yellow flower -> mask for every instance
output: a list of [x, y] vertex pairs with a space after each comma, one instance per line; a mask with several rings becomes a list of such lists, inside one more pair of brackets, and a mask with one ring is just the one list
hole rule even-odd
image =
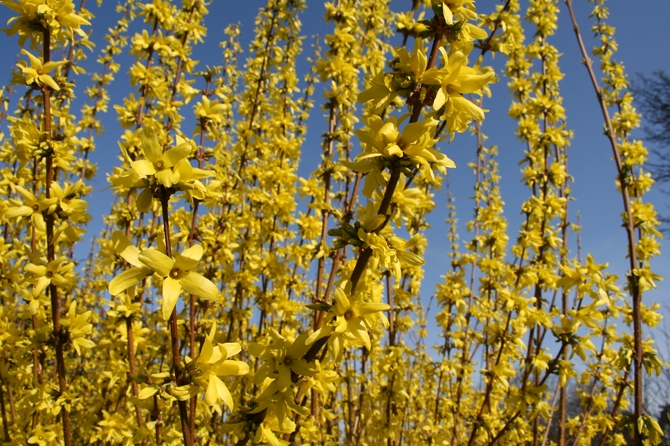
[[392, 75], [382, 72], [381, 72], [368, 79], [368, 89], [360, 93], [357, 98], [357, 101], [361, 103], [367, 103], [373, 100], [372, 105], [373, 109], [376, 113], [386, 108], [399, 94], [396, 88], [394, 88]]
[[[291, 412], [295, 412], [303, 416], [309, 416], [309, 411], [306, 407], [298, 405], [295, 401], [295, 395], [291, 390], [285, 391], [279, 391], [278, 386], [278, 380], [265, 379], [261, 387], [261, 393], [256, 400], [259, 405], [248, 413], [252, 414], [261, 412], [267, 410], [264, 423], [276, 418], [276, 425], [268, 424], [265, 426], [269, 431], [292, 432], [295, 428], [290, 416]], [[267, 430], [263, 434], [268, 435]]]
[[334, 370], [322, 369], [321, 365], [317, 362], [317, 372], [301, 386], [301, 392], [305, 394], [312, 389], [324, 396], [337, 391], [336, 383], [341, 379], [339, 373]]
[[216, 124], [222, 124], [225, 118], [224, 113], [229, 106], [221, 103], [212, 103], [207, 96], [202, 95], [202, 101], [195, 106], [195, 117], [202, 123], [210, 121]]
[[364, 346], [368, 349], [372, 348], [368, 330], [376, 326], [380, 320], [384, 326], [389, 324], [385, 316], [378, 313], [390, 309], [389, 305], [381, 303], [367, 303], [362, 301], [360, 293], [355, 293], [351, 301], [342, 288], [338, 287], [334, 293], [335, 303], [328, 312], [325, 323], [322, 327], [307, 338], [306, 344], [310, 345], [319, 338], [329, 336], [328, 342], [329, 348], [336, 360], [340, 358], [345, 341], [354, 346], [359, 347]]
[[43, 64], [41, 58], [36, 57], [26, 50], [22, 48], [21, 53], [29, 57], [31, 66], [27, 67], [24, 61], [20, 61], [18, 65], [25, 75], [26, 77], [26, 82], [28, 85], [35, 83], [41, 87], [44, 83], [54, 90], [60, 90], [59, 86], [49, 74], [54, 69], [66, 63], [67, 61], [52, 62], [54, 61]]
[[33, 227], [39, 231], [46, 232], [46, 225], [44, 220], [43, 211], [50, 209], [55, 204], [58, 202], [58, 198], [56, 197], [38, 199], [33, 193], [20, 186], [15, 186], [15, 190], [21, 195], [24, 201], [22, 202], [16, 199], [10, 199], [9, 202], [13, 205], [5, 213], [5, 218], [9, 219], [30, 216]]
[[73, 39], [73, 33], [76, 32], [82, 39], [86, 39], [87, 35], [79, 26], [91, 24], [75, 12], [75, 6], [72, 0], [44, 1], [4, 0], [0, 3], [20, 14], [9, 19], [6, 24], [13, 24], [6, 32], [10, 36], [19, 33], [19, 45], [23, 46], [26, 40], [33, 37], [37, 30], [38, 34], [41, 27], [49, 26], [52, 36], [62, 42]]
[[39, 149], [41, 134], [39, 126], [31, 119], [30, 114], [26, 113], [19, 117], [14, 118], [6, 117], [11, 124], [10, 132], [16, 156], [20, 163], [20, 167], [16, 172], [20, 172], [23, 168], [34, 155], [35, 151]]
[[44, 265], [40, 265], [29, 263], [25, 266], [25, 271], [35, 276], [31, 280], [38, 279], [32, 292], [33, 296], [38, 296], [52, 283], [63, 289], [69, 289], [72, 285], [72, 280], [74, 277], [74, 264], [67, 261], [65, 257], [60, 257]]
[[249, 343], [248, 348], [249, 352], [254, 356], [263, 360], [264, 362], [258, 369], [254, 375], [254, 383], [260, 385], [266, 378], [277, 379], [277, 390], [283, 392], [291, 388], [292, 380], [292, 373], [302, 376], [313, 376], [318, 370], [315, 364], [302, 359], [309, 347], [305, 343], [307, 335], [300, 336], [294, 341], [288, 340], [279, 334], [273, 327], [269, 327], [269, 333], [273, 340], [273, 344], [269, 346], [253, 342]]
[[46, 429], [43, 429], [41, 425], [38, 424], [35, 428], [34, 434], [28, 439], [28, 443], [32, 444], [36, 444], [40, 446], [46, 446], [51, 444], [57, 437], [56, 433]]
[[94, 342], [85, 338], [84, 336], [90, 334], [93, 326], [88, 321], [92, 313], [91, 311], [87, 311], [79, 315], [76, 314], [77, 301], [73, 301], [70, 305], [68, 312], [61, 322], [64, 327], [68, 327], [69, 335], [71, 341], [78, 355], [81, 355], [81, 348], [91, 348], [95, 346]]
[[404, 126], [402, 132], [399, 131], [399, 127], [402, 123], [405, 117], [399, 119], [393, 116], [384, 121], [379, 116], [372, 116], [368, 122], [369, 128], [368, 132], [364, 130], [356, 132], [360, 140], [366, 145], [366, 150], [370, 152], [362, 154], [356, 159], [364, 159], [369, 157], [382, 156], [390, 156], [395, 155], [399, 157], [403, 157], [404, 151], [412, 148], [417, 144], [425, 145], [424, 141], [419, 139], [428, 134], [437, 126], [437, 121], [431, 118], [426, 120], [410, 123]]
[[81, 191], [86, 185], [80, 180], [73, 184], [65, 183], [65, 188], [62, 187], [55, 181], [51, 183], [51, 196], [56, 199], [59, 206], [57, 213], [61, 218], [66, 219], [72, 222], [78, 222], [86, 217], [85, 213], [88, 207], [88, 203], [84, 200], [76, 197], [80, 195]]
[[210, 333], [205, 339], [199, 355], [193, 362], [187, 364], [186, 368], [194, 374], [194, 383], [205, 390], [205, 402], [210, 406], [216, 404], [220, 398], [230, 410], [234, 411], [234, 403], [230, 392], [223, 381], [218, 377], [244, 375], [249, 372], [249, 365], [241, 361], [227, 359], [239, 353], [241, 349], [240, 343], [226, 343], [215, 345], [213, 343], [216, 325], [214, 324]]
[[458, 51], [449, 56], [444, 48], [440, 48], [445, 62], [444, 68], [431, 68], [421, 77], [424, 84], [439, 85], [433, 104], [433, 109], [437, 111], [445, 107], [442, 118], [447, 120], [447, 131], [451, 133], [464, 131], [472, 120], [480, 121], [484, 120], [484, 112], [481, 108], [461, 95], [475, 93], [481, 94], [482, 88], [494, 80], [496, 74], [492, 71], [468, 67], [466, 57], [462, 52]]
[[[103, 419], [98, 422], [99, 430], [97, 439], [104, 439], [105, 442], [115, 444], [128, 444], [128, 440], [133, 437], [133, 430], [129, 428], [125, 419], [124, 414], [117, 412], [111, 414], [105, 410], [101, 410]], [[90, 439], [92, 442], [93, 438]]]
[[439, 0], [437, 1], [433, 0], [433, 4], [441, 8], [443, 17], [447, 25], [454, 25], [454, 16], [458, 16], [459, 20], [477, 20], [478, 17], [475, 11], [474, 0]]
[[170, 187], [179, 182], [180, 176], [179, 170], [173, 169], [180, 161], [188, 156], [191, 152], [191, 146], [184, 140], [178, 136], [176, 138], [177, 146], [170, 149], [164, 152], [162, 147], [159, 142], [155, 132], [151, 127], [145, 126], [141, 135], [143, 153], [148, 158], [131, 162], [132, 169], [137, 173], [139, 177], [144, 178], [151, 176], [155, 176], [157, 182], [166, 187]]
[[422, 82], [422, 76], [426, 70], [427, 60], [426, 51], [422, 39], [417, 38], [414, 42], [414, 48], [411, 53], [405, 48], [401, 48], [397, 50], [397, 61], [394, 66], [394, 73], [387, 73], [381, 72], [368, 79], [368, 88], [359, 94], [357, 98], [358, 102], [363, 103], [372, 102], [373, 110], [375, 114], [380, 114], [399, 95], [405, 96], [410, 95], [414, 87]]
[[191, 204], [193, 204], [193, 200], [196, 199], [202, 201], [207, 197], [207, 188], [200, 180], [210, 177], [215, 175], [213, 171], [192, 167], [191, 163], [186, 159], [182, 159], [177, 165], [177, 170], [179, 174], [179, 183], [177, 184], [177, 188], [184, 193]]
[[163, 294], [162, 313], [164, 320], [168, 320], [175, 306], [183, 288], [192, 295], [208, 300], [214, 300], [218, 295], [218, 288], [208, 279], [193, 270], [197, 265], [203, 254], [203, 249], [201, 245], [194, 245], [172, 258], [156, 249], [148, 249], [141, 251], [138, 257], [139, 261], [151, 269], [160, 276], [164, 278], [162, 290]]
[[257, 444], [261, 444], [265, 443], [272, 446], [281, 446], [288, 445], [290, 442], [278, 438], [275, 432], [286, 434], [292, 433], [296, 429], [296, 425], [291, 419], [284, 419], [284, 423], [280, 423], [278, 416], [271, 414], [267, 414], [263, 422], [259, 424], [254, 437], [254, 442]]
[[[140, 314], [142, 306], [140, 302], [134, 302], [131, 298], [130, 294], [127, 293], [120, 297], [120, 303], [115, 303], [113, 309], [108, 311], [107, 315], [112, 318], [122, 318], [126, 319], [131, 318], [135, 315]], [[121, 327], [126, 327], [122, 325]]]
[[427, 63], [426, 51], [423, 43], [423, 39], [414, 39], [414, 48], [411, 54], [406, 48], [400, 48], [398, 51], [398, 62], [395, 67], [405, 73], [413, 75], [415, 82], [422, 82], [422, 77], [426, 69]]
[[436, 141], [430, 135], [439, 122], [432, 118], [406, 124], [400, 132], [400, 128], [406, 116], [399, 118], [393, 116], [384, 121], [380, 116], [372, 116], [366, 120], [367, 128], [355, 132], [363, 146], [363, 153], [357, 156], [354, 163], [342, 162], [347, 166], [361, 173], [367, 173], [363, 190], [365, 196], [370, 197], [374, 191], [386, 185], [386, 180], [381, 173], [393, 156], [404, 159], [397, 164], [402, 168], [406, 169], [411, 166], [425, 166], [434, 181], [434, 176], [429, 162], [435, 162], [445, 167], [455, 167], [453, 161], [433, 148]]

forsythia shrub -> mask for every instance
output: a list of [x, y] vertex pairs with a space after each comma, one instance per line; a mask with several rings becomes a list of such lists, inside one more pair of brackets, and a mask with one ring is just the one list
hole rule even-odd
[[[648, 262], [660, 253], [657, 213], [643, 198], [654, 181], [642, 168], [648, 151], [629, 134], [639, 123], [622, 65], [612, 58], [616, 47], [604, 0], [595, 0], [592, 17], [601, 45], [593, 50], [604, 78], [599, 80], [582, 41], [570, 0], [565, 1], [603, 116], [617, 168], [630, 265], [624, 286], [591, 254], [582, 259], [568, 248], [579, 227], [569, 219], [570, 181], [567, 160], [572, 135], [561, 103], [559, 53], [551, 42], [557, 26], [558, 0], [504, 1], [491, 10], [477, 11], [474, 0], [413, 0], [403, 14], [390, 11], [389, 0], [339, 0], [325, 3], [325, 17], [332, 29], [313, 48], [308, 73], [297, 73], [304, 42], [301, 20], [306, 0], [270, 0], [259, 10], [246, 62], [241, 62], [240, 26], [226, 27], [221, 65], [204, 65], [192, 58], [193, 47], [205, 39], [209, 1], [128, 0], [118, 3], [119, 22], [109, 28], [98, 59], [102, 66], [84, 89], [81, 62], [93, 49], [90, 36], [93, 14], [69, 0], [0, 0], [12, 12], [4, 32], [19, 39], [18, 62], [3, 98], [0, 260], [0, 399], [5, 444], [271, 444], [435, 444], [442, 445], [593, 444], [658, 444], [663, 432], [642, 407], [643, 373], [661, 373], [652, 341], [643, 337], [644, 327], [659, 323], [658, 305], [643, 303], [642, 296], [659, 279]], [[476, 136], [474, 218], [467, 224], [474, 237], [459, 247], [454, 204], [450, 199], [448, 269], [433, 295], [442, 344], [430, 349], [425, 304], [420, 299], [428, 215], [435, 207], [434, 194], [446, 185], [447, 169], [456, 167], [446, 152], [446, 144], [470, 129]], [[517, 123], [516, 134], [526, 148], [521, 164], [528, 197], [522, 205], [523, 221], [512, 244], [499, 187], [498, 147], [484, 144], [485, 97], [498, 79], [506, 79], [513, 98], [509, 113]], [[73, 254], [90, 218], [87, 202], [97, 167], [88, 160], [103, 129], [99, 118], [110, 106], [110, 89], [124, 52], [135, 58], [128, 71], [131, 92], [113, 105], [124, 133], [119, 138], [119, 165], [106, 172], [115, 198], [88, 260], [79, 265]], [[324, 113], [320, 164], [304, 179], [297, 173], [309, 116], [318, 100]], [[576, 386], [581, 411], [568, 414], [568, 386]], [[484, 62], [491, 53], [506, 59], [504, 71], [497, 73]], [[75, 93], [88, 98], [79, 111], [72, 110]], [[315, 84], [323, 84], [323, 98], [315, 98]]]

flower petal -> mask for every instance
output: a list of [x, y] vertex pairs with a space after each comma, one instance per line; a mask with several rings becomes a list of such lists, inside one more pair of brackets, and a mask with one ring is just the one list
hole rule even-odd
[[485, 117], [484, 112], [481, 108], [459, 94], [453, 94], [449, 96], [454, 108], [455, 109], [477, 121], [483, 121]]
[[54, 90], [58, 91], [61, 89], [60, 88], [57, 83], [56, 83], [52, 77], [46, 74], [43, 74], [39, 76], [39, 80], [45, 84], [49, 86]]
[[200, 354], [196, 359], [196, 363], [209, 363], [211, 357], [214, 350], [212, 343], [209, 337], [206, 337], [202, 346]]
[[402, 138], [405, 142], [410, 144], [413, 143], [426, 133], [432, 131], [432, 129], [436, 127], [438, 123], [438, 121], [432, 118], [429, 119], [407, 124], [404, 128], [402, 132]]
[[453, 13], [450, 9], [448, 5], [445, 3], [442, 4], [443, 16], [446, 24], [448, 25], [452, 25], [453, 23]]
[[433, 109], [435, 110], [439, 110], [446, 102], [447, 97], [444, 92], [442, 87], [438, 89], [434, 99], [433, 105]]
[[217, 388], [218, 395], [228, 407], [232, 411], [234, 411], [234, 402], [232, 396], [230, 392], [224, 383], [218, 377], [214, 376], [214, 380]]
[[145, 177], [156, 174], [156, 170], [154, 166], [150, 161], [145, 159], [140, 159], [142, 160], [132, 161], [131, 164], [132, 169], [141, 177]]
[[141, 212], [147, 212], [150, 210], [153, 203], [153, 194], [150, 188], [146, 187], [142, 191], [137, 198], [136, 203], [137, 210]]
[[114, 231], [112, 241], [115, 252], [133, 266], [142, 267], [143, 265], [138, 258], [140, 251], [121, 231]]
[[179, 161], [187, 157], [191, 152], [191, 148], [190, 144], [186, 143], [182, 143], [177, 146], [166, 151], [163, 156], [164, 161], [166, 167], [171, 167], [177, 165]]
[[340, 287], [335, 289], [334, 296], [336, 303], [337, 315], [343, 315], [347, 310], [350, 306], [350, 302], [346, 294]]
[[388, 310], [391, 307], [387, 304], [379, 303], [365, 303], [358, 305], [356, 309], [358, 314], [362, 316], [374, 313]]
[[5, 213], [5, 218], [10, 219], [18, 217], [29, 216], [33, 214], [33, 208], [26, 206], [22, 205], [20, 206], [12, 207], [8, 209]]
[[208, 300], [216, 300], [219, 293], [217, 286], [208, 279], [198, 273], [191, 271], [187, 275], [180, 279], [180, 283], [186, 291], [203, 299]]
[[464, 26], [464, 27], [474, 39], [480, 39], [478, 40], [486, 39], [488, 36], [488, 32], [483, 29], [472, 24], [468, 23], [467, 22]]
[[141, 134], [142, 148], [147, 159], [152, 163], [154, 163], [162, 158], [163, 152], [161, 145], [159, 144], [157, 136], [153, 128], [146, 126], [143, 129]]
[[47, 231], [46, 230], [46, 224], [44, 218], [42, 214], [37, 212], [32, 214], [31, 219], [32, 223], [36, 230], [43, 232]]
[[55, 273], [52, 277], [52, 283], [53, 283], [58, 286], [65, 289], [69, 288], [71, 286], [71, 282], [61, 275], [62, 274]]
[[41, 59], [35, 56], [31, 53], [28, 51], [24, 49], [23, 48], [20, 52], [28, 57], [30, 61], [32, 67], [42, 67], [42, 63]]
[[202, 246], [197, 244], [185, 250], [180, 254], [175, 257], [175, 266], [183, 270], [189, 271], [195, 268], [195, 267], [201, 258], [204, 252]]
[[51, 280], [44, 276], [38, 278], [38, 280], [32, 292], [33, 296], [37, 296], [41, 294], [44, 290], [51, 282]]
[[175, 307], [182, 289], [180, 282], [169, 277], [165, 277], [163, 284], [163, 296], [162, 309], [163, 319], [166, 320], [170, 319], [171, 314]]
[[395, 122], [386, 122], [378, 132], [378, 136], [380, 135], [385, 143], [391, 143], [397, 141], [399, 134], [398, 130], [396, 126]]
[[169, 275], [170, 271], [174, 265], [174, 260], [169, 257], [165, 254], [153, 248], [143, 250], [138, 256], [138, 260], [161, 276], [166, 277]]
[[45, 276], [47, 273], [47, 267], [43, 265], [36, 265], [31, 263], [27, 263], [24, 268], [26, 272], [33, 274], [37, 276]]
[[285, 365], [281, 365], [276, 368], [278, 369], [277, 386], [279, 392], [284, 392], [290, 389], [291, 383], [292, 383], [291, 378], [291, 369]]
[[253, 342], [249, 342], [247, 345], [247, 351], [253, 356], [259, 358], [264, 354], [267, 349], [268, 348], [264, 345], [259, 343]]
[[468, 94], [473, 93], [478, 91], [487, 84], [495, 77], [495, 73], [493, 71], [482, 74], [471, 74], [459, 77], [458, 84], [454, 89], [462, 94]]
[[248, 364], [242, 361], [232, 360], [226, 360], [222, 363], [215, 367], [217, 374], [220, 375], [232, 376], [245, 375], [249, 372], [250, 369]]
[[318, 372], [318, 369], [315, 363], [309, 363], [303, 359], [298, 360], [294, 360], [290, 367], [292, 371], [302, 376], [312, 376]]
[[211, 373], [209, 380], [204, 399], [206, 404], [209, 406], [213, 406], [218, 400], [219, 395], [218, 395], [216, 382], [214, 381], [217, 379], [215, 375]]
[[224, 358], [228, 358], [237, 354], [241, 351], [241, 345], [237, 342], [233, 342], [231, 343], [226, 343], [218, 344], [218, 347], [221, 352]]
[[15, 190], [23, 197], [24, 201], [31, 205], [36, 202], [38, 201], [34, 194], [28, 190], [20, 186], [15, 186]]
[[146, 387], [140, 391], [137, 397], [139, 400], [143, 400], [151, 397], [157, 393], [158, 392], [158, 388], [154, 386], [149, 386], [147, 387]]
[[359, 346], [365, 346], [369, 351], [371, 348], [371, 343], [367, 329], [360, 318], [356, 318], [348, 322], [346, 334], [352, 336], [350, 337], [354, 339], [347, 339], [350, 341], [356, 340], [353, 343]]
[[308, 336], [307, 334], [303, 334], [297, 337], [287, 351], [286, 355], [292, 358], [300, 358], [304, 356], [308, 351], [309, 347], [306, 342]]

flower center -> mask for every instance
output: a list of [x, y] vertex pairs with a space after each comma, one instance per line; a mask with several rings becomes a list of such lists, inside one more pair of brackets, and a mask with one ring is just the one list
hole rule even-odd
[[47, 271], [46, 276], [48, 278], [52, 278], [54, 273], [51, 271]]
[[353, 309], [350, 308], [345, 312], [343, 316], [347, 321], [354, 317], [355, 317], [355, 313]]
[[170, 271], [169, 276], [174, 279], [179, 279], [182, 272], [179, 268], [174, 268]]
[[285, 357], [283, 364], [289, 367], [292, 365], [293, 359], [289, 357]]
[[164, 162], [162, 160], [158, 160], [155, 164], [155, 168], [158, 170], [160, 170], [164, 168]]
[[37, 203], [32, 206], [33, 211], [39, 211], [40, 208], [39, 203], [38, 205]]

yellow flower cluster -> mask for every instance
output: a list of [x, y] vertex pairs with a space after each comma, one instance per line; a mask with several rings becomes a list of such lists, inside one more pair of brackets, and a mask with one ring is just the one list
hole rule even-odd
[[[630, 424], [639, 443], [652, 445], [661, 439], [657, 422], [639, 408], [642, 371], [661, 373], [663, 365], [642, 329], [659, 323], [658, 305], [642, 303], [642, 294], [659, 280], [648, 264], [659, 252], [656, 213], [642, 198], [654, 182], [641, 168], [648, 152], [629, 132], [639, 124], [622, 65], [613, 61], [615, 45], [602, 0], [593, 11], [604, 87], [595, 86], [604, 104], [606, 126], [618, 165], [631, 264], [626, 289], [590, 254], [583, 260], [570, 252], [580, 227], [568, 218], [571, 194], [567, 155], [572, 138], [558, 85], [564, 78], [553, 42], [559, 8], [558, 0], [531, 0], [524, 12], [518, 0], [508, 0], [482, 15], [472, 0], [424, 0], [411, 2], [412, 10], [394, 14], [390, 0], [342, 0], [325, 2], [326, 35], [303, 57], [306, 0], [269, 0], [258, 12], [245, 61], [239, 24], [225, 27], [221, 64], [202, 67], [192, 55], [207, 34], [206, 19], [214, 3], [201, 0], [128, 0], [117, 7], [120, 19], [108, 32], [99, 59], [101, 71], [91, 76], [80, 113], [71, 110], [85, 49], [93, 49], [87, 29], [94, 17], [68, 0], [0, 0], [13, 13], [4, 31], [21, 45], [12, 88], [1, 89], [5, 105], [14, 88], [23, 90], [13, 110], [0, 111], [0, 218], [4, 225], [0, 238], [0, 436], [9, 444], [269, 444], [587, 444], [597, 436], [616, 445], [624, 440], [616, 425]], [[446, 182], [452, 162], [446, 144], [468, 130], [476, 137], [474, 215], [467, 227], [472, 237], [461, 245], [454, 200], [449, 197], [449, 246], [437, 253], [450, 263], [433, 296], [422, 288], [430, 214], [441, 189], [463, 186]], [[488, 144], [483, 125], [487, 112], [484, 100], [498, 76], [484, 61], [489, 51], [505, 56], [504, 74], [513, 98], [509, 111], [525, 149], [520, 165], [528, 196], [521, 206], [522, 224], [513, 238], [503, 212], [497, 146]], [[87, 199], [97, 168], [88, 160], [103, 129], [99, 118], [111, 102], [108, 91], [126, 52], [135, 59], [126, 68], [131, 91], [113, 104], [121, 127], [119, 163], [108, 175], [115, 200], [86, 262], [77, 261], [74, 247], [89, 220]], [[298, 170], [317, 90], [324, 114], [319, 165], [304, 179]], [[577, 416], [568, 411], [573, 387], [583, 408]], [[297, 74], [305, 59], [311, 65], [306, 76]], [[620, 415], [632, 403], [632, 416]]]

